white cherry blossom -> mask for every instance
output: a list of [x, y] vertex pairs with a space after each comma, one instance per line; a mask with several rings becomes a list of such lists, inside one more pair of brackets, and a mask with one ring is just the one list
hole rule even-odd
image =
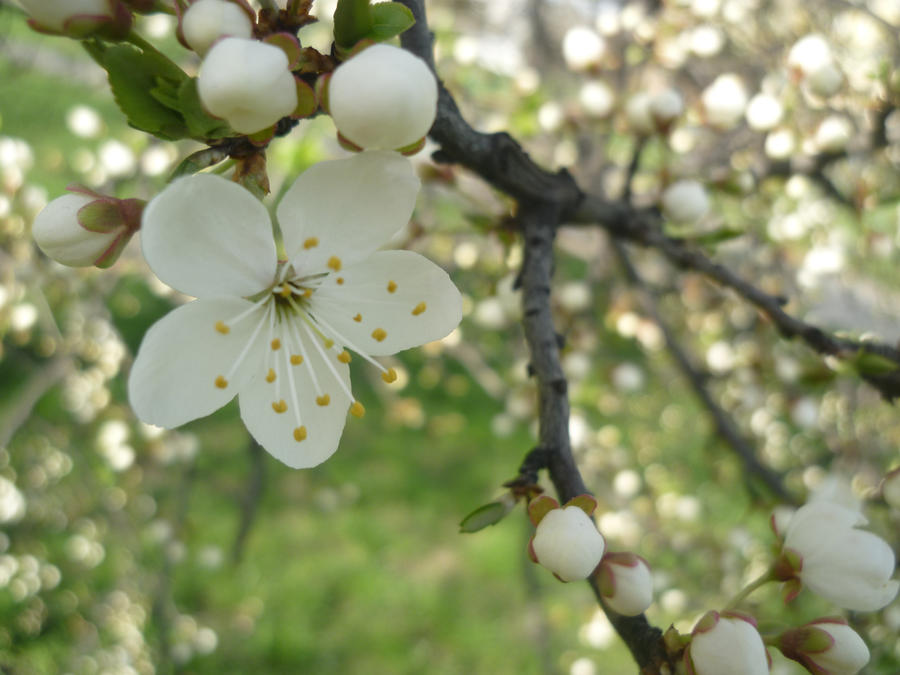
[[324, 461], [336, 450], [348, 412], [361, 417], [365, 410], [351, 393], [348, 363], [351, 350], [380, 369], [386, 383], [398, 375], [372, 359], [446, 336], [461, 319], [461, 296], [444, 271], [420, 255], [407, 251], [376, 251], [410, 218], [420, 184], [408, 160], [395, 153], [373, 151], [312, 166], [293, 184], [276, 209], [287, 259], [279, 261], [266, 208], [241, 186], [216, 176], [201, 173], [172, 183], [146, 206], [141, 241], [147, 262], [159, 278], [181, 292], [198, 298], [163, 317], [146, 334], [129, 377], [129, 397], [136, 414], [145, 422], [171, 428], [213, 412], [238, 394], [242, 419], [253, 437], [270, 453], [291, 467], [312, 467]]
[[684, 657], [688, 675], [769, 675], [769, 666], [765, 645], [752, 619], [736, 613], [722, 613], [710, 611], [698, 622], [692, 632], [692, 638]]
[[225, 0], [198, 0], [187, 8], [181, 19], [181, 27], [184, 38], [188, 45], [200, 54], [205, 54], [216, 40], [224, 36], [229, 36], [249, 39], [252, 35], [252, 26], [250, 18], [243, 8], [236, 3]]

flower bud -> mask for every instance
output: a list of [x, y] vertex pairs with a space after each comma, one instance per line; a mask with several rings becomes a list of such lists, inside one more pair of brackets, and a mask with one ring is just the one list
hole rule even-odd
[[181, 18], [180, 27], [185, 43], [200, 55], [205, 54], [216, 40], [224, 36], [228, 36], [249, 39], [252, 35], [252, 26], [251, 19], [243, 8], [236, 3], [225, 0], [198, 0], [187, 8]]
[[817, 147], [820, 152], [831, 153], [837, 153], [845, 150], [853, 134], [853, 129], [850, 122], [845, 118], [840, 116], [832, 115], [823, 120], [816, 131], [815, 138], [815, 142]]
[[896, 510], [900, 510], [900, 466], [890, 472], [886, 475], [882, 485], [882, 496], [889, 506]]
[[818, 500], [808, 503], [796, 511], [787, 528], [782, 553], [776, 564], [777, 579], [796, 585], [803, 584], [815, 593], [843, 608], [859, 611], [875, 611], [889, 604], [898, 593], [900, 582], [891, 579], [895, 569], [895, 558], [893, 550], [884, 540], [872, 533], [856, 528], [868, 522], [861, 513], [830, 502]]
[[721, 129], [728, 129], [736, 125], [742, 117], [747, 104], [747, 95], [743, 83], [737, 75], [731, 73], [718, 76], [715, 81], [703, 91], [702, 100], [708, 122], [712, 125]]
[[562, 48], [564, 58], [570, 69], [578, 71], [588, 69], [599, 64], [606, 51], [606, 44], [603, 38], [592, 29], [584, 26], [576, 26], [569, 29], [564, 36]]
[[839, 92], [843, 83], [844, 78], [840, 69], [834, 63], [828, 63], [810, 73], [805, 77], [805, 82], [810, 92], [822, 98], [827, 98], [832, 96]]
[[329, 111], [340, 134], [356, 146], [365, 149], [380, 149], [395, 150], [416, 144], [424, 138], [433, 124], [436, 115], [438, 90], [436, 80], [425, 62], [405, 50], [385, 44], [377, 44], [365, 49], [339, 66], [329, 80], [327, 94]]
[[786, 631], [778, 637], [777, 646], [786, 657], [799, 662], [815, 675], [856, 675], [869, 661], [870, 653], [863, 639], [841, 618], [821, 618], [797, 628]]
[[652, 95], [649, 102], [649, 111], [659, 128], [664, 131], [681, 115], [684, 109], [684, 103], [680, 94], [676, 91], [672, 89], [666, 89]]
[[711, 610], [699, 620], [694, 628], [691, 641], [684, 653], [684, 661], [689, 675], [769, 675], [768, 655], [761, 637], [752, 618], [735, 613], [719, 613]]
[[203, 104], [210, 113], [226, 120], [235, 131], [244, 134], [252, 134], [270, 127], [283, 117], [292, 115], [298, 103], [296, 82], [288, 67], [288, 59], [284, 52], [277, 47], [252, 40], [233, 37], [227, 37], [214, 44], [206, 56], [201, 66], [198, 78], [198, 93]]
[[619, 614], [626, 616], [635, 616], [644, 612], [652, 602], [653, 589], [650, 568], [644, 559], [632, 553], [608, 553], [603, 557], [598, 571], [601, 594], [606, 604]]
[[768, 94], [759, 93], [751, 99], [746, 110], [746, 116], [749, 126], [756, 131], [768, 131], [774, 128], [778, 125], [782, 118], [784, 110], [782, 105], [778, 99]]
[[118, 0], [20, 0], [22, 7], [31, 18], [29, 23], [37, 31], [80, 38], [96, 33], [100, 33], [110, 37], [123, 37], [131, 27], [132, 17], [127, 8]]
[[129, 239], [139, 226], [143, 203], [139, 200], [120, 200], [102, 195], [80, 188], [68, 188], [74, 193], [61, 196], [49, 203], [35, 218], [32, 233], [37, 244], [44, 253], [61, 264], [71, 266], [90, 266], [107, 267], [113, 264]]
[[666, 217], [675, 222], [684, 224], [697, 222], [708, 212], [710, 205], [709, 199], [704, 188], [697, 180], [679, 180], [669, 186], [662, 195], [661, 202], [662, 209]]
[[802, 76], [808, 75], [825, 65], [832, 63], [833, 57], [828, 43], [820, 34], [809, 34], [796, 42], [791, 48], [788, 55], [788, 66], [798, 72]]
[[545, 513], [538, 523], [529, 547], [533, 560], [548, 569], [564, 582], [585, 579], [591, 575], [601, 561], [605, 548], [605, 540], [586, 511], [579, 506], [570, 505], [560, 508], [553, 508]]
[[643, 136], [647, 136], [655, 132], [656, 126], [655, 122], [650, 110], [651, 96], [645, 92], [638, 92], [629, 98], [625, 106], [625, 113], [628, 124], [632, 131]]

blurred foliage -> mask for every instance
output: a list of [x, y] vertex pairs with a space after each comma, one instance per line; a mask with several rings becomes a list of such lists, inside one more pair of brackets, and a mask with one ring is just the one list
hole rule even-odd
[[[30, 222], [43, 205], [73, 180], [124, 197], [150, 198], [195, 143], [162, 144], [126, 126], [99, 70], [72, 41], [32, 34], [15, 8], [0, 3], [0, 575], [0, 669], [17, 674], [89, 673], [631, 673], [633, 662], [582, 584], [561, 585], [525, 557], [530, 528], [521, 505], [497, 525], [471, 535], [458, 534], [460, 518], [493, 499], [534, 443], [535, 393], [529, 380], [514, 282], [522, 252], [508, 226], [510, 203], [467, 174], [416, 159], [425, 182], [415, 219], [397, 243], [421, 251], [448, 269], [465, 295], [465, 320], [449, 338], [389, 360], [402, 376], [390, 388], [354, 361], [354, 383], [371, 414], [349, 423], [337, 455], [315, 470], [292, 471], [250, 445], [234, 405], [173, 432], [140, 425], [129, 411], [125, 389], [129, 363], [147, 327], [184, 299], [158, 282], [142, 262], [136, 242], [110, 271], [64, 269], [41, 255], [29, 239]], [[666, 85], [682, 92], [688, 110], [670, 134], [649, 139], [634, 183], [637, 202], [650, 205], [673, 176], [699, 176], [710, 186], [715, 213], [690, 233], [722, 262], [791, 300], [790, 309], [834, 329], [899, 338], [897, 137], [880, 152], [847, 155], [829, 168], [829, 177], [858, 203], [838, 206], [807, 176], [750, 177], [751, 156], [762, 155], [765, 135], [742, 126], [722, 134], [705, 125], [699, 94], [720, 72], [739, 72], [752, 94], [758, 86], [778, 94], [799, 145], [809, 142], [821, 118], [837, 109], [863, 128], [869, 106], [886, 95], [877, 73], [896, 68], [897, 13], [867, 16], [889, 3], [828, 3], [828, 12], [761, 0], [670, 2], [654, 14], [637, 4], [455, 0], [431, 6], [441, 74], [476, 128], [513, 132], [542, 164], [570, 167], [583, 183], [616, 192], [636, 144], [623, 111], [625, 95]], [[775, 504], [720, 440], [665, 349], [664, 340], [598, 232], [584, 228], [561, 231], [555, 300], [572, 400], [571, 438], [587, 483], [600, 502], [597, 520], [613, 549], [635, 551], [652, 562], [657, 593], [648, 618], [687, 631], [702, 612], [721, 605], [764, 565], [773, 543], [767, 518]], [[709, 389], [798, 495], [840, 475], [868, 505], [872, 529], [886, 536], [900, 529], [900, 515], [875, 499], [880, 476], [899, 461], [900, 419], [873, 391], [796, 344], [784, 343], [754, 311], [692, 275], [678, 275], [653, 254], [639, 253], [635, 263], [660, 297], [660, 310], [709, 376]], [[815, 30], [833, 36], [848, 82], [843, 93], [824, 102], [811, 97], [783, 67], [791, 43]], [[329, 119], [305, 122], [269, 150], [274, 195], [312, 162], [338, 153]], [[900, 671], [900, 603], [851, 619], [874, 653], [867, 674], [890, 675]], [[608, 39], [605, 60], [588, 73], [567, 70], [559, 48], [568, 27], [591, 23]], [[751, 599], [762, 624], [796, 624], [836, 610], [806, 593], [786, 609], [774, 587]], [[198, 62], [174, 43], [172, 20], [159, 14], [143, 21], [142, 32], [191, 71]], [[585, 108], [584, 85], [603, 79], [616, 96], [607, 115]], [[303, 30], [304, 42], [327, 48], [329, 25], [326, 21]], [[776, 655], [774, 673], [799, 672]], [[861, 53], [855, 31], [872, 36]], [[722, 43], [711, 54], [703, 40]]]

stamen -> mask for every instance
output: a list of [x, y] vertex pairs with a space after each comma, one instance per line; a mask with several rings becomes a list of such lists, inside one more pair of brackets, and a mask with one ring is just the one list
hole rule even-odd
[[319, 242], [318, 237], [311, 237], [306, 239], [303, 243], [303, 248], [308, 250], [317, 246]]
[[303, 363], [303, 356], [298, 354], [292, 354], [290, 357], [290, 363], [293, 365], [299, 365]]
[[393, 293], [397, 290], [398, 286], [396, 282], [392, 280], [387, 284], [387, 289], [389, 293]]
[[225, 389], [228, 385], [227, 379], [224, 376], [220, 375], [215, 378], [215, 386], [221, 389]]
[[286, 402], [282, 399], [278, 401], [272, 403], [273, 410], [277, 413], [283, 413], [287, 411], [287, 406]]
[[345, 281], [346, 280], [342, 277], [337, 277], [336, 282], [339, 285], [343, 285]]
[[328, 267], [336, 272], [341, 270], [342, 265], [341, 260], [336, 256], [331, 256], [327, 262]]
[[256, 339], [263, 325], [274, 311], [272, 304], [268, 306], [265, 313], [259, 322], [236, 360], [229, 370], [225, 377], [226, 381], [231, 379], [236, 371], [247, 355], [251, 346]]
[[[327, 357], [326, 353], [315, 338], [309, 325], [305, 321], [302, 325], [308, 334], [313, 345], [318, 352], [326, 366], [329, 370], [341, 388], [350, 400], [354, 400], [352, 393], [347, 385], [340, 376], [335, 367]], [[310, 368], [311, 372], [314, 369]]]
[[281, 286], [280, 295], [284, 298], [290, 297], [293, 293], [293, 289], [286, 283]]
[[[291, 332], [291, 336], [297, 341], [297, 345], [301, 353], [300, 358], [296, 365], [298, 365], [304, 361], [309, 362], [308, 355], [298, 328], [295, 322], [288, 322], [288, 325]], [[312, 365], [310, 363], [309, 372], [313, 381], [313, 385], [316, 392], [322, 391], [318, 378]]]
[[372, 338], [379, 342], [381, 342], [387, 337], [387, 333], [384, 329], [380, 328], [376, 328], [371, 335]]
[[323, 341], [325, 348], [330, 350], [334, 345], [335, 344], [333, 339], [329, 338], [324, 338]]
[[305, 288], [303, 292], [303, 297], [307, 299], [311, 297], [313, 293], [313, 289], [309, 288]]
[[215, 323], [215, 330], [221, 334], [226, 335], [230, 332], [230, 328], [222, 321], [220, 320]]
[[274, 382], [276, 378], [276, 374], [274, 370], [275, 369], [269, 368], [268, 372], [266, 376], [266, 381], [270, 383]]
[[[300, 408], [297, 396], [296, 386], [293, 375], [293, 370], [286, 364], [286, 369], [288, 376], [289, 389], [297, 426], [294, 431], [294, 437], [298, 442], [306, 439], [306, 428], [302, 424], [300, 413]], [[288, 361], [287, 350], [285, 350], [285, 360]]]
[[365, 414], [365, 409], [363, 405], [358, 401], [354, 401], [350, 407], [349, 412], [354, 416], [358, 418], [362, 418]]
[[337, 355], [337, 360], [341, 362], [346, 364], [351, 362], [351, 355], [345, 350], [344, 350]]
[[353, 318], [354, 321], [359, 323], [360, 322], [362, 321], [362, 315], [359, 313], [357, 313]]
[[279, 338], [274, 338], [270, 343], [271, 348], [273, 351], [277, 351], [281, 346], [281, 342]]
[[384, 382], [389, 384], [394, 382], [398, 379], [398, 375], [395, 369], [391, 367], [385, 372], [381, 376]]
[[330, 402], [330, 397], [327, 393], [320, 396], [316, 397], [316, 402], [318, 405], [323, 407], [328, 405]]
[[416, 316], [420, 315], [425, 312], [426, 308], [426, 302], [421, 302], [416, 305], [412, 311], [412, 315]]
[[301, 442], [307, 438], [307, 432], [306, 427], [301, 425], [293, 430], [293, 436], [296, 441]]
[[374, 359], [335, 329], [325, 320], [318, 316], [313, 319], [340, 341], [342, 345], [351, 349], [364, 358], [368, 362], [377, 368], [380, 372], [385, 372], [386, 368]]
[[220, 334], [228, 334], [230, 331], [230, 327], [240, 322], [256, 309], [268, 301], [268, 296], [264, 296], [263, 298], [227, 321], [216, 321], [215, 328]]

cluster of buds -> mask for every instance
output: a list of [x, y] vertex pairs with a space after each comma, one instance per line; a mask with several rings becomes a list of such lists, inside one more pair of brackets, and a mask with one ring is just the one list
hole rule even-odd
[[546, 496], [540, 496], [530, 502], [528, 509], [529, 516], [536, 529], [527, 549], [533, 561], [547, 568], [561, 581], [568, 582], [594, 577], [605, 603], [614, 611], [625, 616], [635, 616], [644, 612], [652, 601], [652, 581], [649, 567], [644, 559], [632, 553], [608, 552], [604, 537], [597, 529], [591, 516], [598, 505], [591, 495], [579, 495], [562, 506], [555, 500]]

